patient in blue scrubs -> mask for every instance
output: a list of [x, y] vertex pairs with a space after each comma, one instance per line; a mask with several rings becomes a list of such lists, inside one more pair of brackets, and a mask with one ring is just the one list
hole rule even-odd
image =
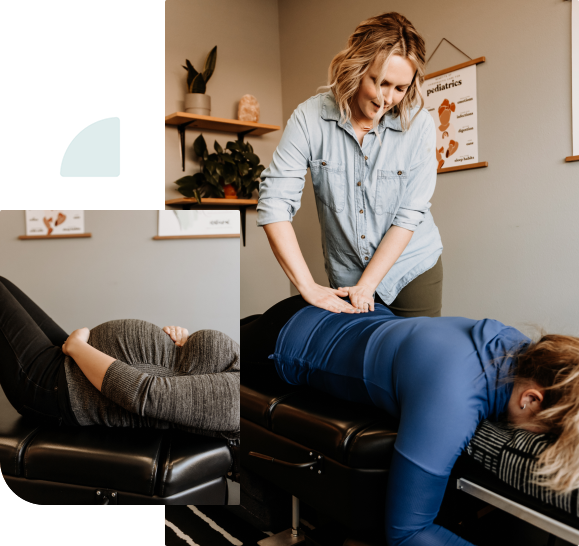
[[541, 412], [562, 402], [562, 397], [574, 394], [551, 389], [558, 374], [579, 373], [579, 362], [562, 364], [557, 356], [533, 356], [522, 370], [518, 363], [529, 347], [537, 348], [547, 338], [561, 338], [559, 344], [576, 343], [575, 352], [579, 356], [579, 340], [565, 336], [546, 336], [535, 345], [520, 332], [495, 320], [473, 320], [461, 317], [405, 318], [396, 316], [384, 306], [376, 305], [374, 312], [355, 314], [337, 314], [309, 305], [299, 296], [282, 301], [264, 314], [242, 321], [241, 342], [245, 364], [274, 365], [280, 377], [290, 384], [308, 385], [343, 399], [375, 405], [400, 419], [386, 494], [386, 536], [388, 545], [423, 546], [447, 545], [466, 546], [468, 542], [433, 522], [438, 513], [452, 467], [462, 450], [466, 447], [482, 419], [496, 420], [504, 413], [513, 425], [530, 430], [559, 432], [557, 422], [541, 419]]

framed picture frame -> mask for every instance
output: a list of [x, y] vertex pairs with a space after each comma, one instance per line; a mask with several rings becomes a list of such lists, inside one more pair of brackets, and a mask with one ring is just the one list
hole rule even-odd
[[154, 240], [173, 239], [220, 238], [240, 238], [240, 214], [238, 210], [197, 210], [160, 210], [158, 218], [158, 233]]
[[84, 211], [78, 210], [27, 210], [25, 213], [26, 235], [18, 237], [21, 239], [45, 239], [91, 237], [91, 234], [85, 232], [85, 226]]
[[425, 100], [425, 108], [433, 117], [437, 134], [436, 148], [437, 170], [438, 174], [460, 170], [487, 167], [489, 162], [481, 162], [478, 157], [477, 83], [477, 65], [485, 61], [485, 56], [475, 59], [426, 75], [422, 90]]

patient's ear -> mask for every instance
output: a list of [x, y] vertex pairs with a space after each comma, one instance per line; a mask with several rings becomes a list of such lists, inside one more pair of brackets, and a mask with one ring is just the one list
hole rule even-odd
[[528, 388], [527, 388], [521, 393], [520, 400], [520, 407], [523, 408], [524, 406], [529, 407], [535, 411], [538, 411], [544, 398], [544, 391], [537, 386], [533, 386]]

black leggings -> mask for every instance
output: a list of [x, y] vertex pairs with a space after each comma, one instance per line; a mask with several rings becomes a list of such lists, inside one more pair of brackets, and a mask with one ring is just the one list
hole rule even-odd
[[64, 374], [64, 364], [65, 356], [61, 348], [69, 335], [27, 296], [13, 284], [0, 276], [0, 384], [11, 405], [22, 415], [58, 424], [77, 424], [71, 409]]
[[268, 356], [274, 353], [277, 339], [281, 330], [294, 314], [309, 304], [299, 295], [284, 299], [269, 309], [262, 315], [254, 315], [241, 320], [240, 336], [244, 363], [245, 365], [243, 375], [244, 380], [251, 380], [256, 379], [262, 382], [280, 381], [274, 366], [273, 361], [268, 359]]

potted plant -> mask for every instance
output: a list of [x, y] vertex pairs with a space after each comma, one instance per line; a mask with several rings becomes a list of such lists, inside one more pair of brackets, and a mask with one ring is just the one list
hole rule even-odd
[[186, 176], [176, 181], [180, 193], [187, 197], [194, 197], [200, 204], [203, 197], [232, 198], [251, 198], [253, 191], [259, 187], [259, 178], [265, 167], [260, 164], [260, 159], [253, 151], [251, 144], [237, 140], [228, 142], [225, 151], [216, 140], [214, 144], [215, 153], [209, 153], [203, 135], [200, 135], [193, 144], [194, 153], [200, 158], [202, 170], [196, 174]]
[[186, 65], [182, 67], [188, 72], [187, 79], [187, 89], [188, 93], [185, 96], [185, 112], [210, 116], [211, 104], [210, 96], [206, 95], [206, 85], [215, 70], [217, 45], [210, 52], [206, 60], [203, 72], [197, 72], [187, 58]]

